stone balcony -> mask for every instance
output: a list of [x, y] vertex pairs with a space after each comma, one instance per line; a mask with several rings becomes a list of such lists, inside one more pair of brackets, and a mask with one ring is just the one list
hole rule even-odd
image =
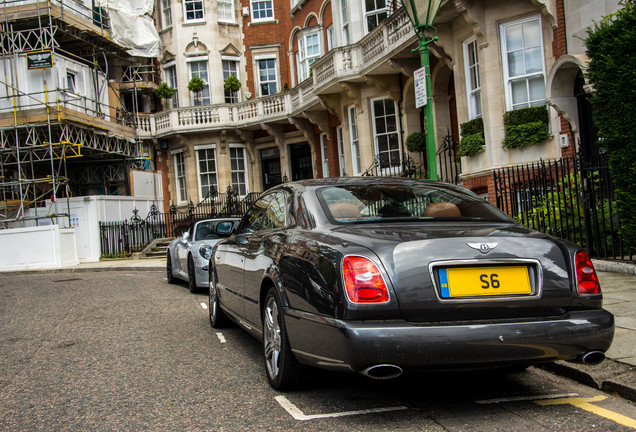
[[271, 96], [263, 97], [235, 104], [226, 104], [180, 107], [153, 114], [139, 114], [138, 131], [141, 138], [146, 139], [164, 137], [174, 134], [239, 128], [250, 129], [260, 129], [262, 124], [273, 123], [288, 123], [290, 118], [301, 117], [303, 112], [318, 108], [324, 109], [321, 105], [321, 96], [342, 91], [341, 83], [350, 82], [364, 82], [365, 76], [375, 74], [398, 73], [389, 63], [394, 56], [415, 45], [416, 37], [408, 17], [404, 10], [400, 9], [372, 32], [354, 44], [334, 49], [312, 64], [313, 73], [310, 78], [298, 84], [291, 90]]

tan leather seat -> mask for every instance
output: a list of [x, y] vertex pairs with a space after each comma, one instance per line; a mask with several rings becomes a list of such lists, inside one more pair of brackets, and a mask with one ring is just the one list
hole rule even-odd
[[360, 211], [356, 205], [352, 203], [342, 202], [337, 203], [329, 204], [329, 209], [332, 215], [336, 219], [353, 219], [362, 217]]
[[448, 202], [438, 202], [436, 203], [432, 203], [428, 205], [422, 215], [426, 217], [437, 217], [441, 218], [445, 217], [449, 218], [461, 217], [461, 213], [456, 205]]

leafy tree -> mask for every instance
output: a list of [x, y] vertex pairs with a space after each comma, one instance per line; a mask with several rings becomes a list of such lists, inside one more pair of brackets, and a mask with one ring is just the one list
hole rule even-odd
[[586, 76], [594, 89], [591, 101], [595, 111], [595, 121], [603, 146], [610, 152], [610, 165], [615, 183], [615, 194], [619, 211], [622, 241], [632, 249], [636, 247], [636, 165], [636, 123], [634, 115], [636, 111], [636, 61], [636, 5], [635, 0], [626, 0], [624, 8], [602, 20], [589, 29], [585, 42], [590, 60]]

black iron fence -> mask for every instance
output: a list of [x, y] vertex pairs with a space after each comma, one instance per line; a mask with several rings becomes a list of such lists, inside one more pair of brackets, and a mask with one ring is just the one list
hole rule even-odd
[[241, 197], [229, 187], [226, 193], [219, 193], [212, 191], [196, 207], [191, 201], [185, 210], [179, 210], [173, 204], [167, 213], [159, 212], [156, 206], [152, 206], [146, 218], [138, 217], [138, 210], [133, 210], [133, 215], [129, 220], [113, 222], [100, 222], [100, 231], [101, 253], [103, 257], [113, 257], [126, 256], [132, 253], [141, 251], [155, 239], [175, 237], [181, 235], [191, 223], [204, 219], [218, 217], [242, 217], [252, 203], [261, 193], [252, 193]]
[[[370, 167], [361, 175], [366, 176], [418, 178], [424, 179], [428, 178], [427, 162], [425, 153], [420, 153], [420, 160], [418, 163], [409, 153], [402, 155], [400, 159], [391, 159], [386, 155], [377, 155]], [[442, 143], [436, 154], [436, 162], [439, 169], [438, 175], [439, 181], [455, 184], [460, 184], [461, 167], [457, 157], [455, 140], [449, 130], [447, 134], [443, 139]]]
[[461, 183], [460, 177], [461, 171], [461, 165], [457, 156], [456, 143], [450, 131], [447, 134], [443, 139], [443, 141], [436, 154], [439, 170], [438, 175], [439, 181], [455, 184], [457, 185]]
[[497, 206], [526, 226], [551, 235], [572, 241], [585, 247], [592, 256], [598, 258], [622, 260], [633, 260], [633, 251], [626, 250], [620, 238], [618, 212], [613, 192], [614, 188], [608, 164], [608, 154], [602, 154], [588, 159], [578, 155], [554, 161], [543, 161], [495, 170], [493, 175]]
[[418, 163], [408, 154], [403, 154], [399, 160], [394, 160], [390, 161], [383, 155], [376, 156], [372, 164], [361, 176], [395, 177], [422, 178], [426, 178], [426, 174], [427, 172], [425, 163]]

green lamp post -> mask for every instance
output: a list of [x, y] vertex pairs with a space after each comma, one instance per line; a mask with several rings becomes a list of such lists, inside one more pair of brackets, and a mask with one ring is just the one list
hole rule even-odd
[[430, 29], [434, 29], [433, 22], [441, 6], [442, 0], [400, 0], [406, 11], [417, 35], [419, 40], [419, 47], [414, 51], [419, 51], [421, 64], [425, 71], [426, 99], [425, 112], [427, 129], [426, 138], [427, 169], [429, 179], [434, 180], [438, 180], [436, 158], [436, 151], [434, 127], [433, 114], [433, 107], [430, 100], [431, 90], [429, 51], [428, 45], [438, 39], [437, 37], [426, 37], [426, 31]]

